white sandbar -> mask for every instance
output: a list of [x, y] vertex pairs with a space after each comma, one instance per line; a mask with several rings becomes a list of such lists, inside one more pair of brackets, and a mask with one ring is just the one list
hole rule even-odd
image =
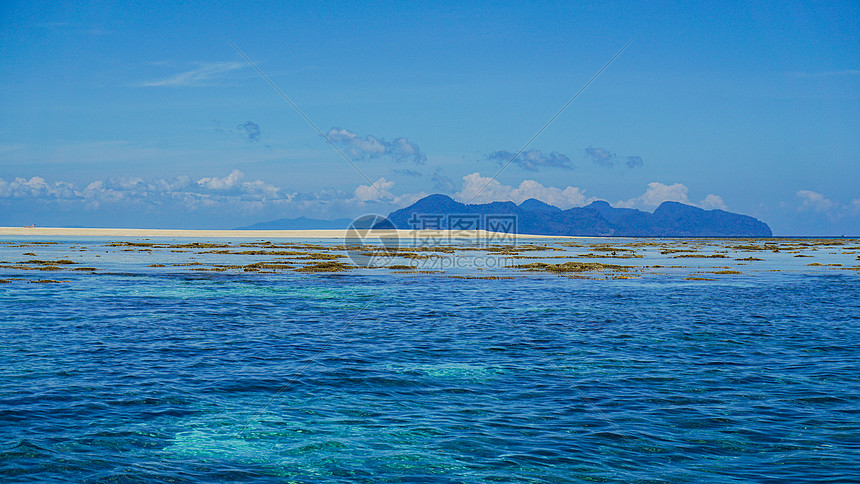
[[[347, 237], [348, 231], [344, 229], [314, 230], [193, 230], [171, 229], [85, 228], [27, 227], [0, 227], [0, 235], [51, 237], [117, 237], [121, 238], [138, 237], [148, 238], [153, 237], [221, 238], [242, 238], [265, 239], [275, 238], [330, 239], [342, 239]], [[484, 238], [497, 239], [502, 243], [508, 235], [495, 233], [482, 230], [462, 231], [423, 230], [374, 230], [369, 236], [381, 238]], [[565, 237], [537, 235], [516, 234], [516, 238], [570, 238]]]

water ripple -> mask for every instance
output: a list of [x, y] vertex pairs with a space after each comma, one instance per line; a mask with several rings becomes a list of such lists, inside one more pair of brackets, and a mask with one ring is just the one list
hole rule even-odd
[[392, 285], [382, 276], [193, 279], [178, 274], [134, 276], [118, 273], [39, 289], [38, 293], [3, 292], [0, 342], [0, 479], [7, 481], [116, 481], [461, 482], [749, 482], [848, 482], [860, 475], [860, 313], [857, 278], [811, 276], [768, 279], [761, 284], [707, 286], [660, 284], [624, 285], [559, 278], [526, 278], [510, 281], [479, 281], [425, 278]]

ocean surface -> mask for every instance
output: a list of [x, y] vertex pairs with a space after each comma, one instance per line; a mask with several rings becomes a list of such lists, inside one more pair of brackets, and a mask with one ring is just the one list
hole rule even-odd
[[[0, 239], [0, 441], [0, 482], [541, 482], [858, 482], [860, 471], [860, 277], [857, 243], [744, 253], [721, 242], [701, 250], [731, 255], [726, 259], [674, 259], [652, 247], [637, 248], [641, 258], [593, 261], [651, 267], [630, 277], [574, 277], [507, 266], [479, 267], [472, 252], [442, 272], [357, 269], [337, 273], [193, 271], [180, 260], [214, 264], [243, 257], [242, 264], [274, 259], [261, 254], [225, 255], [165, 247], [132, 251], [104, 239], [40, 241], [6, 236]], [[540, 253], [556, 263], [616, 241], [593, 239], [573, 248], [557, 242], [553, 252]], [[72, 260], [97, 270], [38, 269], [30, 260]], [[757, 262], [738, 262], [753, 254]]]

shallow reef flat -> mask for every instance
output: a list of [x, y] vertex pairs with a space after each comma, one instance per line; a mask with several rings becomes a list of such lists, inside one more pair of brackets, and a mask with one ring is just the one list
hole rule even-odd
[[389, 274], [393, 277], [419, 277], [427, 275], [495, 280], [522, 277], [554, 276], [587, 279], [622, 280], [661, 277], [689, 281], [722, 281], [732, 278], [749, 278], [776, 273], [815, 273], [832, 270], [852, 274], [860, 273], [860, 239], [695, 239], [567, 238], [521, 239], [508, 243], [479, 239], [438, 240], [408, 239], [357, 243], [349, 239], [263, 239], [257, 240], [235, 239], [137, 238], [90, 237], [84, 240], [55, 237], [48, 240], [16, 237], [0, 241], [0, 283], [69, 282], [62, 277], [45, 279], [43, 273], [99, 275], [120, 272], [163, 273], [183, 272], [229, 274]]

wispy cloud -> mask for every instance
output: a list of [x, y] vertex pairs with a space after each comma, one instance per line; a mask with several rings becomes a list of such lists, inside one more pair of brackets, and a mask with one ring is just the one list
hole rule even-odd
[[860, 216], [860, 199], [853, 199], [846, 203], [832, 200], [825, 195], [815, 191], [803, 189], [796, 192], [796, 196], [800, 199], [801, 203], [795, 208], [799, 212], [813, 212], [817, 214], [824, 215], [832, 222], [834, 222], [845, 219], [854, 219]]
[[838, 206], [835, 202], [831, 201], [822, 194], [811, 190], [800, 190], [795, 193], [802, 201], [801, 210], [810, 210], [820, 212], [830, 211]]
[[442, 174], [437, 170], [431, 177], [431, 182], [432, 180], [434, 190], [439, 191], [445, 193], [449, 193], [453, 192], [456, 188], [454, 181], [449, 177]]
[[143, 82], [136, 85], [139, 87], [167, 87], [190, 86], [201, 86], [214, 84], [217, 79], [226, 73], [246, 67], [246, 63], [236, 62], [218, 62], [216, 63], [206, 63], [195, 69], [177, 74], [166, 78]]
[[244, 134], [250, 142], [256, 142], [260, 140], [261, 134], [260, 126], [252, 121], [246, 121], [246, 122], [237, 126], [240, 131], [244, 132]]
[[585, 149], [586, 156], [590, 158], [594, 163], [601, 166], [610, 167], [614, 165], [616, 157], [616, 155], [602, 148], [597, 148], [589, 146], [589, 147]]
[[797, 72], [792, 74], [798, 77], [818, 78], [829, 77], [843, 77], [860, 76], [860, 69], [844, 69], [846, 70], [834, 71], [829, 71], [813, 73], [801, 72]]
[[329, 140], [338, 145], [348, 153], [355, 160], [367, 160], [389, 158], [397, 162], [411, 161], [416, 164], [425, 164], [428, 157], [420, 151], [419, 146], [404, 137], [397, 138], [390, 142], [382, 138], [371, 135], [361, 136], [349, 130], [333, 126], [326, 134]]
[[644, 162], [640, 156], [627, 156], [626, 159], [626, 163], [625, 163], [628, 168], [636, 168], [644, 166]]
[[392, 169], [392, 173], [396, 175], [408, 176], [410, 177], [419, 178], [423, 176], [420, 172], [410, 169]]
[[[613, 167], [618, 161], [618, 155], [603, 148], [589, 146], [584, 150], [587, 158], [591, 159], [594, 164], [609, 168]], [[644, 163], [643, 159], [639, 156], [627, 156], [623, 157], [624, 163], [630, 169], [642, 167]]]
[[67, 22], [41, 22], [33, 24], [33, 26], [41, 29], [61, 31], [71, 33], [75, 33], [87, 35], [110, 35], [113, 33], [99, 26], [82, 24]]
[[504, 150], [492, 152], [486, 158], [503, 166], [507, 165], [511, 161], [518, 166], [529, 171], [538, 171], [543, 168], [551, 168], [574, 169], [574, 165], [568, 156], [557, 152], [547, 153], [546, 154], [539, 150], [532, 150], [524, 151], [514, 158], [516, 153]]

